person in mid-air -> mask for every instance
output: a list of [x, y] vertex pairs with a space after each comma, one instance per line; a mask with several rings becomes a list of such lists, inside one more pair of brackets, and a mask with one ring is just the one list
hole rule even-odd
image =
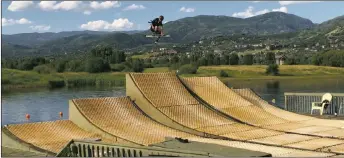
[[163, 28], [162, 30], [163, 24], [164, 16], [160, 15], [162, 16], [159, 16], [159, 18], [155, 18], [155, 19], [151, 21], [151, 26], [150, 30], [155, 33], [158, 34], [162, 35], [161, 36], [165, 35], [163, 33]]

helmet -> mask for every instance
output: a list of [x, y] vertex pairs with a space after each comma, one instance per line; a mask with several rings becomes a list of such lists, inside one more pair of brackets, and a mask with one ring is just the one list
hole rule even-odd
[[164, 20], [164, 16], [161, 15], [159, 18], [160, 18], [162, 22]]

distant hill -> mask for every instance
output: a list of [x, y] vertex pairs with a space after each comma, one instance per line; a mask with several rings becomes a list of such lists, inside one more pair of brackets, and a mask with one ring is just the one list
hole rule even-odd
[[287, 32], [292, 32], [305, 29], [313, 28], [315, 25], [310, 20], [302, 18], [296, 15], [279, 12], [271, 12], [261, 15], [260, 15], [245, 19], [226, 16], [215, 16], [203, 15], [192, 17], [185, 18], [167, 23], [164, 28], [168, 34], [170, 34], [174, 42], [178, 41], [185, 42], [197, 40], [207, 37], [212, 37], [221, 35], [224, 36], [236, 34], [249, 34], [260, 35], [273, 34]]
[[[295, 34], [295, 36], [299, 36], [302, 38], [313, 36], [312, 33], [317, 32], [323, 32], [324, 28], [328, 28], [333, 25], [337, 25], [337, 21], [341, 21], [342, 17], [339, 17], [317, 25], [313, 23], [309, 20], [295, 15], [279, 12], [272, 12], [260, 15], [245, 19], [226, 16], [221, 16], [199, 15], [199, 16], [183, 18], [178, 20], [169, 22], [164, 25], [164, 29], [166, 33], [171, 35], [171, 38], [167, 38], [161, 39], [161, 42], [170, 43], [188, 43], [205, 38], [220, 36], [243, 35], [264, 35], [294, 32], [300, 32], [300, 34]], [[101, 44], [110, 45], [122, 49], [139, 47], [143, 45], [152, 43], [154, 39], [145, 38], [144, 34], [150, 34], [149, 30], [145, 31], [121, 32], [106, 32], [84, 31], [79, 31], [56, 33], [44, 33], [40, 34], [36, 33], [28, 34], [6, 35], [7, 37], [2, 39], [4, 42], [9, 43], [3, 54], [11, 54], [10, 48], [17, 49], [17, 47], [8, 46], [12, 44], [20, 45], [25, 45], [29, 46], [31, 50], [28, 52], [36, 52], [36, 54], [55, 54], [78, 51], [80, 52], [87, 51], [91, 48]], [[46, 41], [44, 42], [32, 42], [40, 44], [32, 45], [28, 44], [30, 41], [29, 35], [35, 37], [36, 41]], [[22, 51], [26, 55], [24, 50], [18, 49], [17, 54]], [[14, 39], [22, 36], [20, 41]]]
[[[2, 40], [7, 43], [15, 44], [20, 45], [24, 45], [32, 47], [39, 45], [45, 42], [62, 38], [67, 37], [78, 35], [103, 35], [110, 34], [113, 32], [97, 31], [92, 31], [86, 30], [88, 31], [67, 31], [55, 33], [51, 32], [39, 33], [24, 33], [9, 35], [2, 35]], [[132, 34], [137, 33], [143, 31], [132, 30], [134, 31], [118, 31], [118, 33], [123, 33]]]

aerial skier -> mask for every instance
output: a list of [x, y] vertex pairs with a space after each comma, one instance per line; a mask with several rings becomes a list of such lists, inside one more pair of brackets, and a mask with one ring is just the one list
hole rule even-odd
[[165, 37], [169, 37], [168, 35], [164, 35], [163, 30], [163, 24], [164, 16], [160, 15], [162, 16], [159, 16], [159, 18], [155, 18], [154, 20], [150, 21], [151, 25], [150, 29], [153, 34], [154, 32], [154, 35], [146, 35], [146, 37], [158, 37], [155, 42], [156, 44], [159, 41], [160, 37], [164, 36]]

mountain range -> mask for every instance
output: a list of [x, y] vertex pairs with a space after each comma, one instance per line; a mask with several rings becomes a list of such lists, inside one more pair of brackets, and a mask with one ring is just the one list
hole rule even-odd
[[[283, 33], [299, 32], [303, 37], [310, 36], [324, 35], [338, 28], [337, 26], [344, 26], [344, 15], [319, 24], [315, 24], [310, 20], [291, 14], [279, 12], [268, 13], [244, 19], [226, 16], [198, 15], [200, 16], [188, 17], [173, 21], [164, 24], [164, 29], [165, 33], [171, 35], [171, 38], [167, 38], [161, 39], [162, 42], [169, 43], [188, 43], [211, 37], [220, 36], [243, 35], [267, 35]], [[153, 40], [144, 36], [150, 33], [149, 29], [145, 31], [111, 32], [89, 31], [76, 31], [53, 33], [26, 33], [10, 35], [2, 35], [2, 53], [3, 57], [35, 55], [44, 55], [63, 54], [71, 52], [82, 52], [87, 51], [98, 45], [110, 45], [120, 49], [133, 48], [149, 44], [152, 44]]]

